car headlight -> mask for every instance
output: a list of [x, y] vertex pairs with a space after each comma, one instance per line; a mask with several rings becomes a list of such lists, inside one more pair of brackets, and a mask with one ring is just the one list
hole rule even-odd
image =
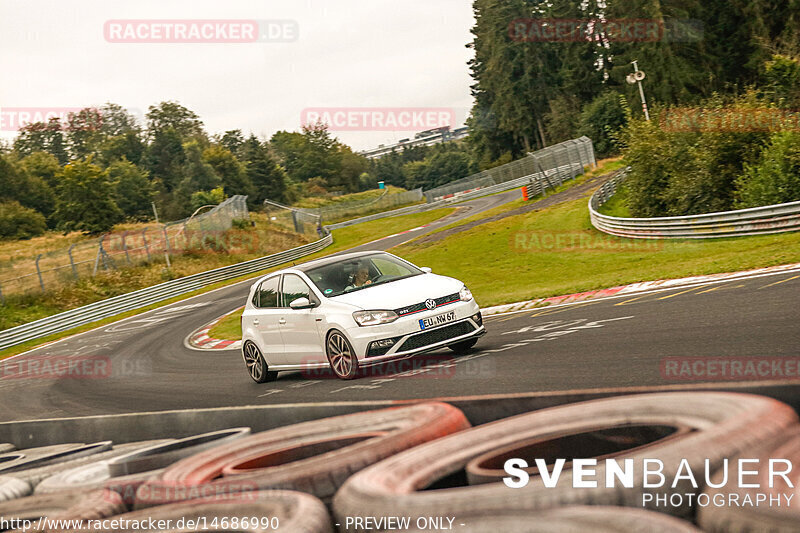
[[473, 299], [473, 296], [470, 290], [465, 286], [460, 290], [459, 294], [460, 300], [465, 301], [469, 301]]
[[370, 311], [357, 311], [353, 313], [353, 317], [359, 326], [367, 326], [383, 324], [393, 322], [399, 318], [395, 312], [390, 310], [372, 310]]

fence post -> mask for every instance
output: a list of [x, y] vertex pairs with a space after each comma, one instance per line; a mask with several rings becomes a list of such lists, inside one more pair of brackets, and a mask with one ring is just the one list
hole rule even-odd
[[38, 277], [40, 285], [42, 292], [45, 292], [45, 290], [39, 262], [43, 254], [39, 254], [36, 259], [35, 263]]
[[103, 236], [101, 236], [98, 242], [98, 250], [95, 261], [92, 274], [93, 278], [95, 276], [97, 272], [102, 251], [102, 241], [105, 236], [104, 234]]
[[146, 236], [147, 228], [146, 228], [142, 230], [142, 237], [147, 257], [148, 264], [151, 260], [151, 258], [147, 241]]
[[163, 227], [163, 232], [165, 243], [165, 248], [164, 248], [166, 264], [168, 269], [172, 268], [171, 267], [170, 258], [170, 246], [168, 238], [167, 228], [166, 223]]
[[127, 230], [122, 233], [121, 237], [122, 241], [122, 246], [126, 256], [126, 260], [128, 264], [131, 264], [131, 262], [127, 246], [126, 240]]
[[77, 281], [79, 278], [79, 276], [76, 265], [75, 265], [72, 253], [72, 250], [77, 243], [73, 243], [68, 249], [68, 254], [70, 261], [72, 271], [75, 278]]

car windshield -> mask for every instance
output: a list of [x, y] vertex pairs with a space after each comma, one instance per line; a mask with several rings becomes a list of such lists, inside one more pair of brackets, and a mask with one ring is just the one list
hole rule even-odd
[[422, 274], [421, 270], [408, 263], [388, 254], [377, 254], [348, 259], [322, 266], [306, 271], [307, 275], [311, 280], [326, 297], [333, 297], [414, 276]]

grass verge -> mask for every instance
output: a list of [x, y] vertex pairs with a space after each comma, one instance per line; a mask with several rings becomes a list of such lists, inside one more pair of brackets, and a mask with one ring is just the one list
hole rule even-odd
[[605, 215], [622, 218], [631, 218], [632, 216], [627, 205], [628, 197], [627, 189], [623, 182], [617, 189], [614, 195], [604, 204], [598, 209], [598, 212]]
[[[333, 231], [334, 243], [325, 249], [304, 259], [309, 260], [324, 256], [401, 231], [426, 224], [453, 212], [452, 207], [404, 216], [378, 220], [344, 228]], [[291, 263], [287, 263], [252, 274], [210, 285], [202, 289], [142, 308], [124, 313], [66, 331], [22, 344], [0, 351], [0, 360], [23, 352], [45, 343], [56, 341], [62, 338], [87, 331], [132, 316], [173, 303], [226, 286], [257, 277], [276, 270], [287, 267]]]
[[584, 174], [578, 176], [574, 179], [566, 182], [556, 188], [547, 190], [544, 195], [534, 197], [527, 201], [522, 198], [520, 192], [520, 198], [483, 212], [476, 214], [443, 227], [437, 229], [437, 232], [445, 230], [449, 228], [466, 224], [473, 221], [487, 218], [516, 209], [532, 202], [536, 202], [573, 187], [581, 184], [594, 177], [614, 171], [624, 166], [623, 161], [619, 158], [610, 158], [599, 161], [597, 167]]
[[591, 226], [585, 199], [579, 199], [550, 208], [498, 220], [456, 234], [445, 240], [426, 243], [409, 242], [391, 251], [415, 263], [432, 267], [435, 272], [462, 280], [467, 284], [482, 306], [486, 306], [604, 288], [641, 281], [743, 270], [800, 261], [800, 233], [708, 240], [649, 241], [613, 237], [597, 231]]
[[227, 315], [218, 322], [209, 330], [208, 335], [210, 338], [228, 340], [241, 340], [241, 327], [240, 318], [242, 315], [244, 307], [242, 307]]

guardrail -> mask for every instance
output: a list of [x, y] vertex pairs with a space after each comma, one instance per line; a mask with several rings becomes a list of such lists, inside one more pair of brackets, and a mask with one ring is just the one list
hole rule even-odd
[[77, 308], [18, 326], [0, 332], [0, 350], [67, 330], [99, 320], [115, 316], [126, 311], [137, 309], [197, 290], [216, 282], [229, 280], [298, 259], [321, 250], [333, 243], [333, 237], [329, 233], [319, 240], [296, 248], [248, 261], [188, 276]]
[[527, 199], [544, 194], [548, 187], [553, 189], [561, 185], [566, 181], [573, 179], [584, 172], [581, 164], [571, 164], [536, 175], [530, 177], [529, 182], [523, 186], [523, 199]]
[[589, 201], [590, 218], [595, 228], [609, 234], [623, 237], [645, 239], [692, 239], [733, 237], [787, 232], [800, 230], [800, 202], [796, 202], [730, 211], [687, 216], [644, 218], [621, 218], [601, 214], [597, 210], [614, 195], [618, 186], [627, 176], [627, 168], [599, 188]]

